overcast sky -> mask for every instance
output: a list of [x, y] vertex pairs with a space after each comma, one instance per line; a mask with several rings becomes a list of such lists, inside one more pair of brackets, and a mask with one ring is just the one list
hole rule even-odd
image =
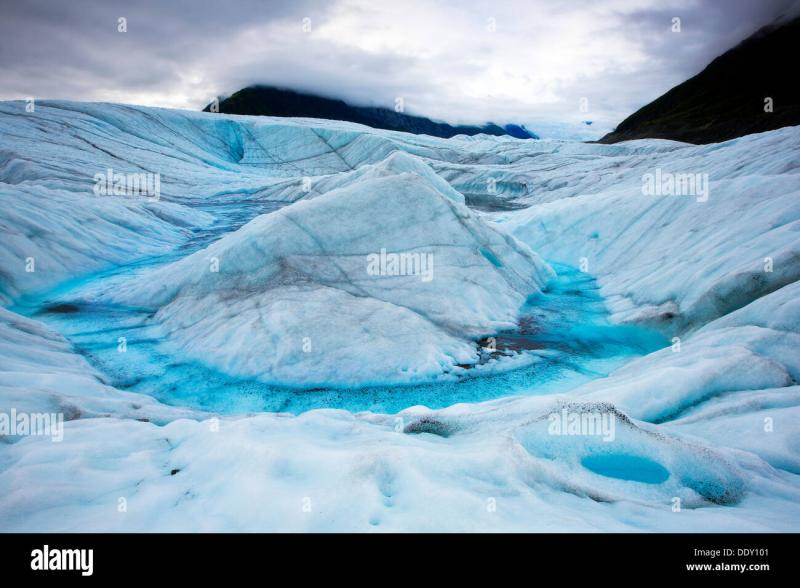
[[[519, 122], [537, 130], [582, 128], [597, 134], [609, 130], [630, 113], [701, 70], [712, 59], [779, 15], [798, 13], [798, 0], [446, 0], [298, 0], [283, 2], [260, 0], [130, 0], [4, 1], [0, 5], [0, 99], [61, 98], [200, 109], [216, 95], [226, 95], [252, 83], [265, 83], [326, 94], [357, 103], [394, 107], [396, 97], [403, 97], [406, 111], [452, 122]], [[680, 32], [672, 32], [673, 17], [680, 17]], [[120, 18], [126, 19], [127, 32], [120, 32]]]

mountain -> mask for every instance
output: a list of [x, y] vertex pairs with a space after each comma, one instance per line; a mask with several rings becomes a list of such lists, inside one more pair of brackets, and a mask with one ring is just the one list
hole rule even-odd
[[[394, 110], [380, 107], [362, 107], [349, 105], [342, 100], [268, 86], [258, 85], [245, 88], [220, 101], [219, 108], [220, 113], [229, 114], [316, 118], [360, 123], [375, 128], [429, 135], [444, 138], [449, 138], [458, 134], [475, 135], [480, 133], [497, 136], [506, 135], [521, 139], [539, 138], [536, 134], [526, 129], [523, 125], [509, 124], [502, 126], [492, 123], [481, 126], [455, 126], [418, 116], [395, 112]], [[210, 104], [203, 110], [210, 111]]]
[[[698, 144], [715, 143], [741, 136], [800, 124], [800, 92], [790, 63], [800, 50], [800, 17], [781, 24], [774, 24], [761, 29], [734, 48], [715, 59], [702, 72], [674, 88], [628, 117], [612, 132], [603, 137], [600, 142], [607, 143], [644, 138], [663, 138]], [[768, 97], [773, 99], [773, 112], [765, 112], [765, 101]]]

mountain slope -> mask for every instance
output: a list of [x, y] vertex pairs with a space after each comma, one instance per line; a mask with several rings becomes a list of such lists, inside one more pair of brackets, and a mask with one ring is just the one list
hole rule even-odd
[[[601, 139], [601, 143], [614, 143], [619, 141], [644, 138], [662, 138], [700, 144], [719, 142], [741, 136], [800, 124], [800, 93], [793, 74], [789, 71], [787, 60], [800, 51], [800, 17], [786, 23], [765, 27], [735, 47], [714, 60], [702, 72], [671, 90], [625, 119], [614, 131]], [[766, 97], [773, 98], [773, 112], [765, 112]]]
[[[455, 126], [421, 117], [397, 112], [388, 108], [352, 106], [341, 100], [267, 86], [250, 86], [239, 91], [219, 103], [219, 112], [226, 114], [231, 114], [314, 118], [345, 121], [363, 124], [374, 128], [430, 135], [435, 137], [448, 138], [460, 134], [468, 135], [485, 134], [497, 136], [508, 135], [517, 138], [540, 138], [522, 125], [509, 124], [502, 127], [493, 123], [488, 123], [483, 126]], [[210, 111], [210, 105], [203, 110]]]

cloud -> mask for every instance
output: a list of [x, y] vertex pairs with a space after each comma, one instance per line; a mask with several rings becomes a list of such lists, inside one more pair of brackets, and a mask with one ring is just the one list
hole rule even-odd
[[[367, 0], [268, 2], [254, 0], [142, 2], [79, 0], [57, 4], [43, 0], [29, 0], [24, 3], [5, 3], [0, 10], [0, 99], [29, 97], [111, 101], [199, 109], [215, 96], [228, 94], [251, 83], [266, 83], [342, 97], [354, 103], [390, 106], [402, 96], [408, 111], [454, 122], [514, 121], [540, 128], [566, 127], [598, 136], [611, 128], [631, 112], [702, 69], [711, 59], [783, 13], [797, 11], [797, 0], [591, 0], [561, 4], [547, 0], [501, 0], [376, 2]], [[681, 18], [681, 33], [671, 32], [672, 18]], [[119, 18], [126, 18], [127, 32], [118, 32]]]

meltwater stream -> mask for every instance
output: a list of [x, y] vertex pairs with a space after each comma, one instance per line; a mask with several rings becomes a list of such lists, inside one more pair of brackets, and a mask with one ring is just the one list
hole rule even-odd
[[336, 388], [297, 389], [233, 377], [195, 361], [179, 357], [165, 343], [148, 309], [83, 302], [82, 290], [105, 281], [128, 279], [147, 268], [167, 263], [202, 248], [256, 216], [282, 207], [282, 203], [261, 202], [223, 206], [214, 210], [220, 220], [210, 229], [200, 231], [180, 250], [76, 281], [44, 294], [22, 300], [13, 310], [39, 319], [63, 335], [117, 388], [148, 394], [166, 404], [194, 408], [222, 414], [238, 414], [264, 411], [298, 413], [317, 408], [340, 408], [355, 412], [366, 411], [393, 413], [415, 405], [439, 408], [462, 402], [477, 402], [511, 395], [560, 393], [585, 381], [604, 376], [635, 356], [646, 354], [667, 344], [661, 335], [638, 327], [609, 324], [607, 312], [593, 277], [568, 266], [552, 264], [557, 274], [543, 294], [531, 296], [523, 307], [516, 331], [495, 334], [496, 350], [516, 357], [473, 369], [462, 376], [425, 384]]

